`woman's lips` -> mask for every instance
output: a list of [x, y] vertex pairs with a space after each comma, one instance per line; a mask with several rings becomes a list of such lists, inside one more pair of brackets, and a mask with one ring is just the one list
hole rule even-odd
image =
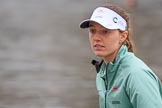
[[96, 44], [93, 46], [95, 50], [102, 50], [104, 47], [105, 46], [98, 44]]

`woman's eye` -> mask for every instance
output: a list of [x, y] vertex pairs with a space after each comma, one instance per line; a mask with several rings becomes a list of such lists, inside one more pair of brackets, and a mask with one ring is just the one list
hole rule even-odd
[[107, 30], [103, 30], [102, 33], [103, 34], [107, 34], [109, 32]]
[[90, 33], [94, 33], [92, 34], [96, 33], [96, 30], [95, 29], [90, 29]]

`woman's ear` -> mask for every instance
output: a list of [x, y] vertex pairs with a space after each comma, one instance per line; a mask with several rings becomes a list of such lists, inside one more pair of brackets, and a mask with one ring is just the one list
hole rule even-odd
[[125, 31], [121, 33], [120, 37], [120, 41], [118, 42], [123, 43], [125, 41], [128, 36], [128, 31]]

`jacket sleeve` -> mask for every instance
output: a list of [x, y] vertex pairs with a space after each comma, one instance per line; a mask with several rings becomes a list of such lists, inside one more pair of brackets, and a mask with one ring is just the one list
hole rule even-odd
[[149, 70], [133, 70], [133, 72], [131, 72], [127, 78], [126, 89], [127, 95], [128, 95], [133, 106], [133, 108], [162, 108], [162, 96], [161, 85], [160, 81], [156, 76], [154, 73]]

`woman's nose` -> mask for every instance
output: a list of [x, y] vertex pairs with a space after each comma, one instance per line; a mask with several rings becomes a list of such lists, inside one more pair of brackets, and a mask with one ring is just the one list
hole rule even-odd
[[99, 41], [97, 40], [101, 40], [101, 35], [97, 33], [95, 33], [93, 37], [93, 39]]

